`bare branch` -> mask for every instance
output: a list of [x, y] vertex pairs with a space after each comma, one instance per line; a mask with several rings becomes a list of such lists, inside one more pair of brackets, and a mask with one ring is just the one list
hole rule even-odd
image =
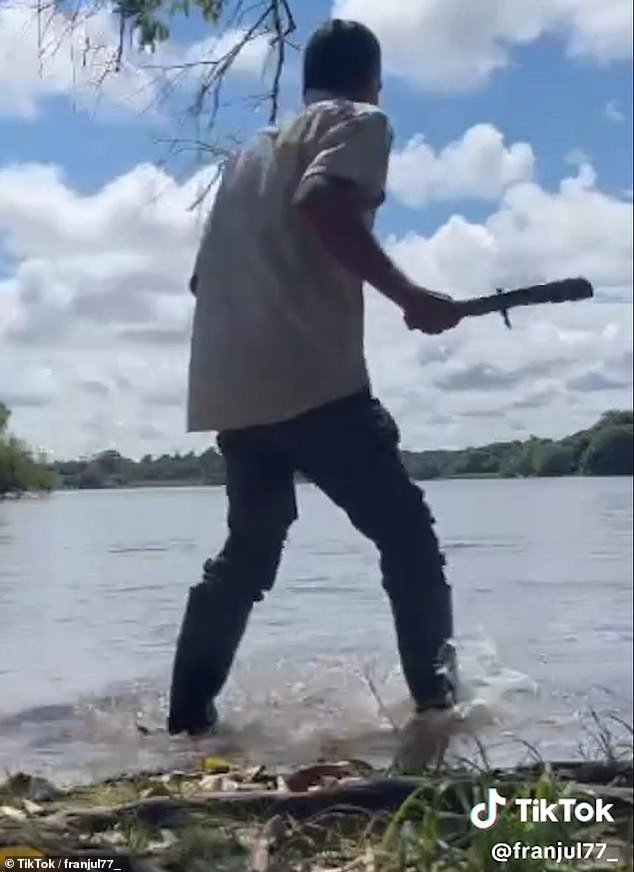
[[[135, 86], [130, 97], [138, 102], [147, 88], [149, 97], [141, 114], [154, 113], [167, 106], [172, 123], [177, 127], [194, 127], [194, 136], [188, 131], [182, 140], [173, 137], [168, 155], [182, 157], [187, 154], [222, 167], [239, 142], [234, 130], [229, 133], [217, 123], [224, 110], [232, 105], [259, 110], [266, 107], [268, 123], [276, 123], [280, 113], [283, 74], [288, 62], [289, 49], [297, 50], [290, 38], [297, 28], [291, 0], [131, 0], [116, 0], [114, 9], [101, 0], [34, 0], [34, 11], [37, 16], [37, 33], [40, 76], [46, 76], [46, 63], [67, 44], [75, 62], [80, 84], [88, 82], [101, 96], [108, 79], [125, 74], [131, 75]], [[247, 98], [241, 95], [225, 99], [227, 82], [247, 50], [260, 43], [266, 46], [267, 58], [262, 91]], [[174, 16], [189, 14], [190, 7], [196, 8], [213, 29], [212, 39], [200, 41], [200, 57], [180, 56], [170, 43], [169, 23]], [[96, 28], [90, 24], [98, 16], [113, 15], [111, 37], [95, 38]], [[178, 96], [189, 92], [188, 105], [183, 108]], [[143, 50], [154, 52], [154, 59], [143, 59]], [[135, 74], [140, 75], [136, 88]]]

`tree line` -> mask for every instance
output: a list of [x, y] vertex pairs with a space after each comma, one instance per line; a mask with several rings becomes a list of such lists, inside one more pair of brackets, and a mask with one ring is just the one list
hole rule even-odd
[[53, 466], [47, 463], [46, 459], [35, 455], [24, 442], [13, 436], [8, 431], [8, 424], [10, 416], [10, 410], [0, 401], [0, 499], [8, 495], [14, 495], [18, 496], [27, 491], [51, 492], [59, 483], [59, 478]]
[[[476, 477], [496, 477], [500, 478], [566, 476], [631, 476], [633, 472], [633, 411], [607, 411], [592, 427], [558, 440], [544, 439], [533, 436], [523, 441], [500, 442], [457, 450], [402, 451], [402, 457], [409, 474], [416, 480]], [[172, 485], [223, 485], [225, 479], [223, 458], [213, 447], [201, 453], [146, 455], [139, 460], [130, 459], [111, 449], [83, 459], [49, 462], [37, 455], [23, 442], [8, 433], [9, 410], [0, 402], [0, 497], [28, 492], [49, 492], [55, 489], [95, 489], [125, 487]]]
[[[402, 451], [403, 461], [411, 476], [419, 481], [457, 477], [534, 477], [579, 475], [592, 476], [632, 475], [633, 412], [613, 410], [605, 413], [594, 426], [559, 440], [541, 439], [534, 436], [524, 441], [500, 442], [479, 447], [454, 450]], [[108, 450], [88, 459], [55, 462], [54, 467], [61, 488], [102, 488], [163, 485], [220, 485], [224, 483], [224, 464], [221, 455], [212, 447], [202, 453], [147, 455], [138, 460], [128, 459], [115, 450]]]

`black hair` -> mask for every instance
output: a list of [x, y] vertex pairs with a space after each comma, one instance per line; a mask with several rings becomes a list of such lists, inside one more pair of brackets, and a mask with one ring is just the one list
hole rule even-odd
[[304, 93], [310, 89], [326, 90], [337, 95], [346, 96], [370, 84], [380, 72], [381, 64], [381, 49], [379, 41], [371, 30], [359, 22], [339, 19], [332, 19], [320, 26], [311, 36], [304, 50], [304, 76], [303, 85]]

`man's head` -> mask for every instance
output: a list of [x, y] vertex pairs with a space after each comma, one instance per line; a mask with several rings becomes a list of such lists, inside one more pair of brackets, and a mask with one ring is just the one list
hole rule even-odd
[[315, 89], [329, 92], [337, 96], [361, 102], [377, 104], [381, 87], [381, 48], [378, 40], [371, 30], [358, 22], [334, 19], [325, 23], [313, 33], [304, 51], [304, 92]]

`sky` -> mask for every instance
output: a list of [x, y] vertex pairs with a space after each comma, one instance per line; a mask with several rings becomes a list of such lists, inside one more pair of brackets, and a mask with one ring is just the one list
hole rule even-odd
[[[606, 409], [632, 407], [632, 6], [625, 0], [295, 0], [299, 47], [315, 25], [332, 15], [360, 19], [373, 28], [383, 43], [385, 67], [383, 106], [396, 130], [386, 198], [376, 229], [394, 259], [416, 282], [461, 298], [579, 274], [594, 282], [595, 300], [516, 311], [511, 332], [497, 315], [468, 320], [439, 338], [407, 331], [397, 308], [367, 288], [366, 350], [374, 389], [397, 419], [405, 448], [422, 450], [538, 436], [557, 438], [593, 424]], [[118, 21], [106, 6], [70, 21], [68, 7], [49, 7], [38, 17], [34, 0], [0, 0], [0, 399], [12, 409], [11, 431], [57, 459], [84, 456], [112, 447], [129, 456], [206, 450], [214, 434], [186, 434], [185, 405], [193, 297], [186, 290], [203, 221], [213, 199], [213, 185], [201, 207], [194, 204], [213, 178], [214, 154], [197, 163], [190, 143], [209, 134], [196, 132], [190, 108], [196, 92], [197, 68], [187, 65], [234, 45], [241, 30], [217, 31], [196, 17], [173, 22], [171, 40], [152, 55], [130, 48], [118, 73], [112, 69], [118, 43]], [[224, 145], [234, 133], [244, 137], [268, 120], [246, 97], [263, 92], [272, 67], [267, 41], [260, 38], [239, 56], [229, 80], [214, 137]], [[282, 81], [282, 113], [295, 112], [301, 104], [300, 54], [291, 51]]]

